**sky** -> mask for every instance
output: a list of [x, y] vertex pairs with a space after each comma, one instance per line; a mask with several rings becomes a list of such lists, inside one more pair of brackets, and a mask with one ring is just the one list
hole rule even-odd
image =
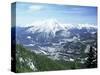
[[[96, 26], [97, 22], [97, 7], [82, 6], [68, 5], [63, 5], [59, 4], [61, 5], [53, 4], [37, 3], [27, 3], [17, 2], [16, 5], [16, 23], [18, 26], [23, 25], [30, 24], [36, 21], [50, 19], [56, 19], [60, 22], [63, 23], [78, 24], [87, 24], [85, 23], [91, 24], [95, 24]], [[13, 8], [14, 10], [14, 7]]]

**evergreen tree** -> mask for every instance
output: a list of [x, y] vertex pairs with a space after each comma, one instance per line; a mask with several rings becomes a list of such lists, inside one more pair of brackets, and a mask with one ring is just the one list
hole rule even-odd
[[87, 68], [96, 68], [97, 66], [97, 50], [95, 50], [91, 45], [89, 53], [88, 54], [87, 53], [88, 57], [86, 61], [85, 64]]

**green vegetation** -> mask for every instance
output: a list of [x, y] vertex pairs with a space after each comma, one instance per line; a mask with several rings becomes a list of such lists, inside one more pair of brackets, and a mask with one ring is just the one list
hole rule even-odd
[[[82, 65], [82, 63], [81, 65], [78, 61], [74, 60], [76, 61], [71, 61], [57, 60], [53, 60], [44, 55], [36, 54], [33, 52], [32, 52], [29, 50], [25, 48], [21, 45], [16, 45], [16, 72], [20, 73], [21, 72], [32, 72], [36, 71], [34, 72], [39, 71], [48, 71], [59, 70], [74, 69], [80, 69]], [[35, 68], [32, 68], [32, 64], [34, 64]], [[31, 63], [30, 65], [28, 64]]]

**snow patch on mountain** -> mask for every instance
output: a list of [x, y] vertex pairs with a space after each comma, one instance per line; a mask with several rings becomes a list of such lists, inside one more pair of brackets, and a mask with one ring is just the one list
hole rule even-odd
[[31, 36], [27, 36], [27, 39], [31, 39]]

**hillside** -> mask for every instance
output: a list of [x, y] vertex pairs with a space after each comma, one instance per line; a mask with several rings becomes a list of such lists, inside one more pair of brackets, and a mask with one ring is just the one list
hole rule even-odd
[[49, 58], [47, 58], [47, 56], [39, 54], [34, 54], [36, 53], [32, 52], [29, 50], [25, 48], [21, 45], [18, 45], [17, 43], [16, 48], [16, 72], [32, 72], [36, 71], [34, 72], [41, 71], [47, 71], [60, 70], [73, 69], [77, 69], [81, 68], [81, 65], [83, 64], [81, 64], [77, 61], [71, 61], [57, 60], [53, 60]]

